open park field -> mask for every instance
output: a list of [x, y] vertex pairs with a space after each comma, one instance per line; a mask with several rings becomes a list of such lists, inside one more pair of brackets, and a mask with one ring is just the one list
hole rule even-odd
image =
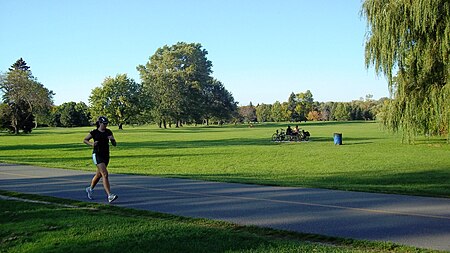
[[[257, 124], [251, 129], [247, 125], [211, 126], [187, 126], [180, 128], [159, 129], [155, 126], [125, 126], [123, 130], [119, 130], [114, 126], [110, 126], [118, 142], [118, 147], [111, 147], [111, 162], [109, 168], [110, 172], [161, 176], [166, 177], [181, 177], [207, 180], [272, 185], [310, 187], [444, 197], [450, 197], [450, 147], [443, 138], [418, 139], [414, 145], [401, 144], [401, 136], [386, 133], [377, 122], [307, 122], [299, 126], [312, 134], [309, 142], [291, 143], [275, 143], [270, 141], [271, 134], [281, 127], [286, 128], [289, 123], [277, 123]], [[32, 134], [15, 136], [0, 132], [0, 162], [38, 165], [46, 167], [65, 168], [94, 171], [94, 166], [91, 160], [91, 149], [81, 142], [93, 127], [82, 128], [41, 128], [33, 130]], [[333, 132], [343, 133], [343, 145], [335, 147], [333, 140]]]

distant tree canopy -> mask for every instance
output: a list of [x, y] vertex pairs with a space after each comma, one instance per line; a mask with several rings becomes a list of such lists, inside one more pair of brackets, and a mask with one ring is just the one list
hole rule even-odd
[[240, 121], [249, 123], [258, 121], [257, 117], [257, 113], [256, 109], [250, 101], [250, 104], [247, 106], [241, 106], [238, 111], [241, 118], [241, 120]]
[[167, 123], [175, 122], [177, 128], [181, 122], [200, 122], [210, 118], [223, 119], [230, 118], [232, 112], [236, 110], [236, 104], [231, 94], [226, 90], [222, 84], [211, 76], [212, 72], [212, 63], [206, 57], [207, 51], [202, 48], [201, 44], [180, 42], [174, 45], [159, 48], [146, 64], [137, 67], [141, 77], [144, 93], [147, 94], [151, 101], [152, 107], [150, 112], [153, 119], [166, 127]]
[[205, 99], [205, 105], [206, 107], [202, 118], [206, 121], [206, 124], [209, 124], [209, 120], [212, 119], [220, 123], [224, 121], [230, 121], [237, 112], [237, 104], [234, 100], [232, 95], [224, 86], [220, 81], [214, 79], [204, 88], [203, 95]]
[[446, 0], [422, 0], [418, 1], [402, 0], [364, 0], [361, 13], [367, 19], [368, 29], [365, 49], [366, 67], [374, 66], [377, 73], [384, 73], [388, 80], [392, 101], [387, 103], [387, 108], [382, 115], [385, 126], [394, 131], [402, 130], [406, 141], [411, 142], [416, 135], [446, 135], [450, 139], [449, 131], [450, 115], [450, 68], [449, 64], [450, 42], [450, 2]]
[[53, 104], [53, 97], [54, 93], [46, 88], [34, 78], [30, 69], [30, 68], [22, 58], [21, 58], [14, 63], [6, 74], [0, 76], [0, 89], [3, 93], [3, 102], [10, 108], [8, 109], [4, 108], [2, 117], [9, 117], [6, 119], [2, 119], [2, 122], [7, 126], [3, 126], [16, 134], [21, 130], [26, 133], [31, 132], [36, 115], [42, 114], [50, 109]]
[[71, 127], [86, 126], [90, 125], [90, 116], [89, 107], [85, 103], [81, 102], [77, 103], [73, 102], [67, 102], [53, 108], [51, 125], [59, 127]]
[[133, 118], [138, 116], [141, 110], [145, 109], [143, 104], [141, 102], [145, 96], [142, 93], [142, 86], [130, 78], [128, 78], [126, 74], [120, 74], [115, 77], [107, 77], [103, 82], [101, 87], [97, 87], [93, 89], [89, 98], [89, 101], [91, 105], [91, 114], [94, 121], [101, 115], [107, 116], [112, 123], [118, 125], [121, 130], [122, 125], [126, 123]]
[[390, 99], [382, 98], [377, 101], [372, 99], [373, 95], [366, 95], [365, 99], [363, 98], [349, 102], [320, 102], [314, 101], [311, 91], [307, 90], [306, 92], [302, 92], [295, 94], [293, 91], [288, 97], [287, 102], [282, 102], [277, 101], [273, 104], [259, 104], [255, 106], [251, 103], [247, 106], [239, 106], [239, 117], [238, 121], [243, 122], [279, 122], [288, 121], [292, 122], [309, 121], [329, 121], [368, 120], [374, 120], [383, 113], [383, 108]]

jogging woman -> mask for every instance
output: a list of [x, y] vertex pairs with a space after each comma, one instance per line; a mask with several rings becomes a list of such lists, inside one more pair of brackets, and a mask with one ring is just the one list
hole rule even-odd
[[[109, 161], [109, 140], [113, 144], [111, 145], [116, 146], [116, 142], [114, 138], [113, 134], [111, 130], [107, 129], [108, 119], [103, 116], [98, 118], [96, 124], [97, 128], [91, 131], [84, 139], [84, 143], [93, 147], [93, 153], [92, 155], [94, 164], [96, 165], [97, 169], [96, 173], [92, 179], [90, 186], [86, 188], [87, 197], [90, 199], [93, 199], [93, 191], [95, 187], [101, 178], [103, 178], [102, 180], [105, 191], [108, 197], [108, 202], [111, 203], [119, 197], [116, 195], [111, 193], [109, 181], [108, 176], [108, 172], [107, 168]], [[89, 141], [93, 138], [94, 142]]]

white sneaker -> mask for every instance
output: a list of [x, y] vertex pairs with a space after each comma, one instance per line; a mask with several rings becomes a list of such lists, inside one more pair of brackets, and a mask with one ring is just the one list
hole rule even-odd
[[92, 187], [87, 187], [86, 190], [87, 195], [88, 199], [92, 200], [93, 198], [93, 189], [90, 188]]
[[114, 194], [111, 193], [108, 197], [108, 202], [111, 203], [118, 198], [118, 196]]

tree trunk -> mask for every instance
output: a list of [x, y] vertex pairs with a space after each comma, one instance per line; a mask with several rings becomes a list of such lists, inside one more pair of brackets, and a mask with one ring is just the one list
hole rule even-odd
[[14, 129], [14, 134], [18, 135], [19, 133], [18, 121], [17, 120], [14, 116], [11, 122], [11, 124]]
[[34, 123], [35, 121], [35, 127], [33, 128], [37, 129], [38, 125], [38, 121], [37, 117], [38, 117], [36, 114], [35, 119]]
[[13, 122], [14, 134], [18, 135], [19, 133], [19, 128], [17, 124], [17, 120], [14, 120]]

